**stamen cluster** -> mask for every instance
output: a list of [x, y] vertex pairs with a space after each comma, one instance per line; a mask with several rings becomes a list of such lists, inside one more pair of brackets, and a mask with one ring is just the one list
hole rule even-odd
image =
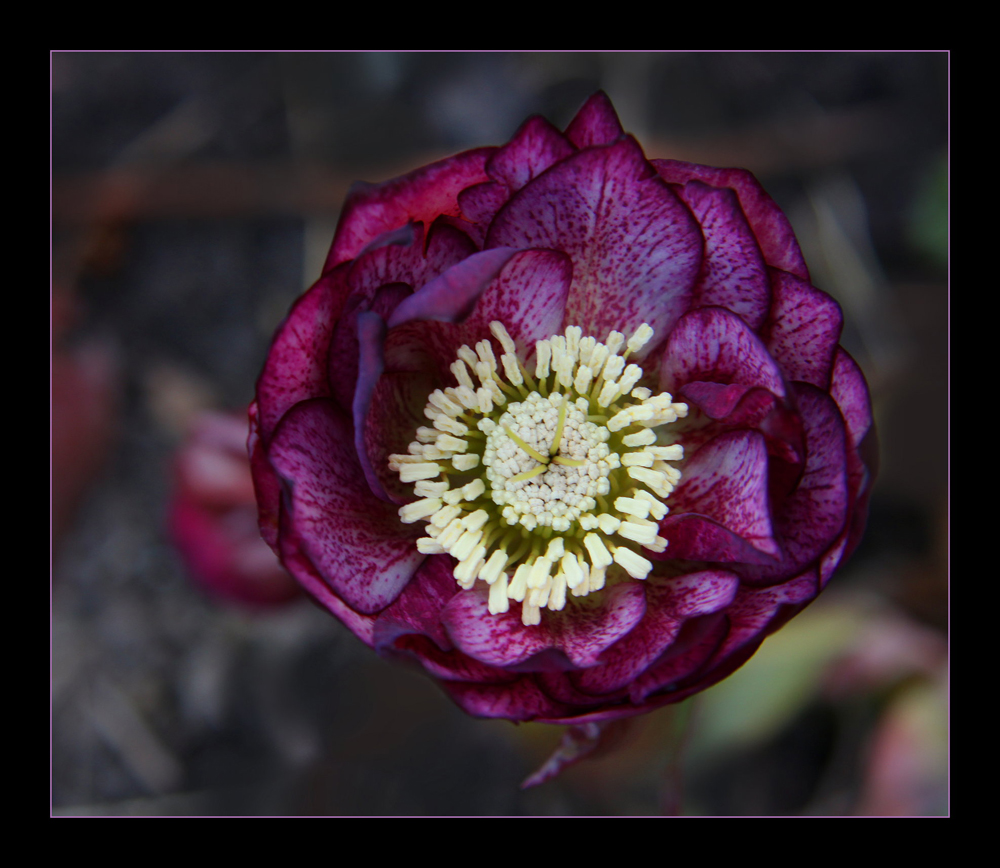
[[490, 585], [489, 608], [493, 615], [508, 611], [510, 599], [522, 603], [522, 622], [527, 625], [540, 623], [540, 609], [562, 610], [569, 594], [581, 598], [604, 587], [609, 568], [616, 564], [634, 579], [645, 579], [654, 565], [636, 550], [664, 551], [668, 542], [658, 535], [659, 522], [669, 511], [663, 502], [679, 481], [681, 472], [666, 462], [683, 458], [683, 448], [653, 431], [687, 414], [687, 405], [637, 385], [644, 374], [641, 366], [625, 362], [648, 342], [654, 331], [644, 323], [627, 342], [622, 334], [613, 330], [603, 344], [574, 326], [535, 345], [533, 375], [518, 356], [515, 343], [500, 321], [489, 326], [502, 351], [498, 361], [490, 340], [460, 348], [451, 369], [458, 385], [430, 393], [424, 412], [433, 427], [419, 427], [406, 455], [390, 455], [390, 466], [404, 482], [412, 482], [419, 499], [399, 509], [402, 522], [427, 521], [427, 535], [416, 542], [421, 553], [448, 553], [459, 561], [453, 574], [461, 587], [469, 589], [478, 579]]

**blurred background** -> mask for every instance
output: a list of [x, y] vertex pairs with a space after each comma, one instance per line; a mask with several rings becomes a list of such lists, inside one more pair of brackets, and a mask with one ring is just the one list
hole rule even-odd
[[[55, 815], [657, 815], [935, 815], [948, 813], [946, 648], [948, 534], [947, 53], [62, 53], [52, 53], [52, 438], [53, 480], [51, 798]], [[639, 719], [622, 732], [617, 752], [580, 763], [553, 781], [524, 792], [518, 786], [557, 745], [563, 728], [468, 718], [428, 678], [377, 658], [334, 619], [298, 596], [253, 537], [253, 509], [240, 456], [243, 419], [273, 332], [293, 301], [319, 274], [347, 188], [355, 180], [380, 181], [468, 147], [502, 144], [532, 112], [562, 127], [598, 87], [606, 91], [648, 155], [752, 169], [795, 226], [816, 285], [836, 296], [846, 313], [843, 343], [863, 367], [872, 387], [882, 458], [866, 540], [817, 603], [776, 634], [741, 671], [698, 697]], [[234, 581], [235, 574], [252, 576], [249, 591]]]

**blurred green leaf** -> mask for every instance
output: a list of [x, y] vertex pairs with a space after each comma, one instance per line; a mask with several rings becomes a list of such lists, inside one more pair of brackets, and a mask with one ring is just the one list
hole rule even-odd
[[925, 175], [913, 204], [910, 216], [910, 239], [912, 244], [932, 261], [943, 268], [947, 266], [948, 258], [948, 163], [946, 154], [940, 157]]
[[811, 607], [767, 640], [753, 658], [740, 670], [702, 695], [695, 715], [690, 751], [693, 760], [725, 749], [746, 747], [764, 740], [778, 732], [797, 715], [816, 694], [822, 673], [831, 660], [845, 651], [855, 639], [864, 622], [864, 613], [852, 606], [836, 604]]

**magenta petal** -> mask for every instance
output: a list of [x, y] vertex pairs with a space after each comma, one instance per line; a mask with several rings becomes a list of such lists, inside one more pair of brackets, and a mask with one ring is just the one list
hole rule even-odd
[[758, 583], [782, 580], [791, 572], [801, 569], [823, 553], [844, 528], [847, 519], [848, 503], [844, 425], [837, 407], [828, 395], [808, 385], [797, 383], [796, 392], [804, 427], [806, 462], [797, 486], [774, 513], [773, 520], [776, 535], [781, 541], [786, 554], [785, 563], [779, 568], [749, 568], [740, 573], [746, 578]]
[[760, 340], [736, 314], [720, 308], [705, 308], [690, 312], [682, 318], [670, 336], [661, 364], [660, 388], [675, 393], [688, 383], [702, 381], [724, 384], [738, 384], [760, 387], [782, 398], [786, 393], [781, 371]]
[[306, 553], [301, 539], [289, 521], [287, 521], [287, 512], [283, 513], [279, 539], [279, 552], [282, 563], [310, 595], [318, 602], [343, 622], [355, 635], [369, 646], [373, 646], [373, 629], [375, 620], [373, 616], [360, 613], [354, 610], [332, 591], [312, 561]]
[[271, 462], [285, 485], [287, 511], [301, 541], [299, 547], [333, 589], [350, 607], [368, 615], [379, 611], [394, 601], [424, 558], [414, 546], [419, 530], [400, 524], [396, 507], [374, 498], [366, 482], [353, 447], [354, 436], [349, 419], [328, 400], [319, 399], [298, 404], [282, 420], [268, 449]]
[[471, 715], [487, 718], [502, 718], [518, 721], [524, 721], [542, 718], [558, 718], [572, 713], [573, 709], [550, 698], [538, 685], [529, 673], [513, 683], [496, 685], [472, 684], [450, 681], [442, 681], [442, 686], [458, 705]]
[[347, 293], [343, 270], [326, 275], [296, 302], [277, 331], [264, 367], [257, 384], [257, 395], [259, 430], [261, 436], [266, 443], [284, 413], [298, 402], [331, 395], [327, 377], [326, 362], [335, 323]]
[[356, 184], [348, 195], [324, 269], [325, 273], [340, 263], [355, 258], [370, 241], [385, 232], [393, 230], [410, 222], [422, 222], [429, 225], [440, 215], [461, 216], [457, 197], [464, 188], [489, 180], [483, 168], [494, 148], [480, 148], [467, 151], [381, 184]]
[[352, 407], [352, 418], [357, 421], [353, 427], [353, 440], [358, 461], [372, 493], [381, 500], [388, 501], [393, 500], [385, 490], [370, 460], [365, 444], [365, 425], [374, 392], [384, 369], [383, 350], [385, 327], [383, 320], [376, 312], [362, 310], [356, 317], [359, 350], [357, 382]]
[[556, 163], [575, 153], [577, 149], [565, 138], [561, 132], [540, 116], [535, 116], [524, 122], [509, 142], [494, 153], [486, 165], [486, 171], [494, 180], [502, 182], [514, 193], [533, 179]]
[[512, 248], [498, 248], [473, 254], [455, 265], [402, 302], [389, 319], [388, 326], [392, 328], [411, 320], [433, 320], [451, 322], [461, 319], [470, 312], [478, 297], [517, 251]]
[[391, 646], [399, 636], [411, 634], [421, 635], [431, 639], [441, 651], [450, 651], [453, 647], [442, 626], [440, 616], [445, 605], [460, 590], [454, 578], [452, 560], [446, 555], [434, 555], [427, 558], [396, 600], [378, 615], [375, 623], [374, 634], [375, 647], [380, 650]]
[[661, 521], [660, 535], [667, 539], [669, 544], [665, 553], [647, 555], [655, 560], [668, 560], [675, 559], [726, 564], [772, 565], [776, 559], [761, 551], [741, 536], [713, 519], [693, 513], [679, 514], [672, 513]]
[[580, 690], [593, 694], [606, 694], [625, 688], [672, 644], [684, 622], [690, 618], [714, 613], [726, 607], [732, 600], [739, 586], [738, 577], [726, 571], [711, 570], [693, 573], [672, 579], [650, 579], [646, 589], [647, 612], [642, 621], [628, 634], [605, 652], [600, 665], [573, 674], [569, 677]]
[[835, 355], [831, 382], [830, 393], [840, 410], [845, 422], [849, 443], [852, 448], [857, 448], [871, 428], [872, 422], [871, 401], [867, 384], [857, 364], [846, 351], [838, 347]]
[[488, 226], [492, 221], [495, 215], [510, 196], [510, 191], [506, 184], [490, 181], [467, 188], [459, 195], [459, 204], [465, 219], [473, 223]]
[[687, 620], [670, 647], [629, 686], [629, 698], [636, 704], [643, 703], [656, 693], [669, 691], [676, 682], [689, 677], [703, 666], [719, 647], [729, 630], [728, 620], [724, 612]]
[[822, 389], [829, 387], [834, 354], [839, 340], [843, 319], [840, 307], [831, 297], [802, 280], [786, 272], [772, 270], [772, 305], [768, 320], [761, 332], [761, 337], [788, 379], [810, 383]]
[[247, 444], [251, 471], [258, 508], [258, 523], [263, 539], [277, 552], [281, 502], [281, 490], [280, 483], [266, 455], [266, 450], [259, 431], [259, 413], [257, 401], [253, 401], [249, 408], [250, 431]]
[[573, 281], [565, 320], [602, 340], [613, 329], [629, 335], [644, 321], [654, 328], [658, 340], [665, 336], [690, 303], [701, 260], [703, 237], [688, 208], [654, 175], [637, 144], [629, 137], [609, 146], [582, 151], [558, 164], [520, 190], [498, 213], [487, 238], [487, 247], [549, 248], [566, 252], [573, 262]]
[[768, 457], [763, 436], [755, 432], [739, 430], [721, 435], [698, 450], [685, 464], [681, 482], [671, 498], [671, 509], [676, 513], [697, 513], [708, 517], [737, 534], [760, 551], [776, 557], [781, 553], [773, 535], [768, 496]]
[[[562, 652], [574, 667], [594, 666], [603, 651], [633, 628], [642, 618], [646, 610], [642, 587], [630, 581], [610, 589], [596, 607], [571, 606], [560, 613], [547, 613], [540, 625], [526, 626], [522, 624], [519, 611], [515, 607], [503, 615], [492, 616], [488, 613], [486, 594], [476, 592], [465, 592], [454, 597], [445, 609], [443, 620], [453, 642], [463, 652], [486, 663], [511, 669], [551, 649]], [[540, 664], [545, 668], [551, 668], [552, 656], [545, 656]]]
[[738, 315], [754, 330], [759, 329], [765, 318], [770, 304], [770, 284], [765, 264], [756, 239], [747, 222], [733, 191], [710, 187], [698, 181], [691, 181], [678, 191], [681, 198], [689, 207], [701, 226], [705, 239], [705, 255], [693, 302], [693, 307], [719, 306], [730, 310]]
[[749, 171], [742, 169], [721, 169], [673, 160], [655, 160], [650, 161], [660, 176], [669, 183], [683, 185], [692, 180], [700, 181], [712, 187], [732, 189], [738, 197], [740, 205], [757, 240], [768, 265], [790, 272], [805, 280], [809, 280], [809, 273], [791, 225], [781, 210]]
[[566, 136], [573, 144], [580, 148], [609, 144], [617, 140], [624, 132], [616, 112], [610, 100], [603, 91], [599, 91], [590, 97], [567, 127]]
[[[448, 367], [455, 361], [457, 351], [463, 344], [472, 347], [480, 340], [493, 339], [488, 325], [495, 320], [502, 322], [515, 342], [529, 355], [536, 341], [547, 338], [562, 331], [565, 306], [573, 270], [568, 257], [554, 250], [528, 250], [515, 254], [481, 293], [468, 316], [459, 322], [411, 321], [390, 330], [386, 343], [386, 356], [389, 367], [412, 370], [421, 366], [417, 358], [423, 353], [433, 358], [433, 367], [448, 385], [454, 382]], [[396, 360], [406, 358], [406, 363]]]

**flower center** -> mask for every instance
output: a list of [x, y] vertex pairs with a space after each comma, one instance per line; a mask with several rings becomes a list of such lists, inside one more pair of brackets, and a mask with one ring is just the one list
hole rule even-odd
[[427, 521], [427, 535], [416, 542], [421, 553], [448, 553], [459, 561], [453, 573], [460, 586], [469, 589], [479, 580], [489, 584], [489, 611], [494, 614], [508, 611], [510, 599], [521, 603], [523, 624], [540, 624], [541, 609], [562, 610], [568, 593], [580, 598], [603, 588], [608, 577], [645, 579], [654, 565], [637, 550], [664, 551], [667, 541], [658, 535], [658, 522], [669, 511], [663, 502], [680, 479], [680, 471], [666, 462], [683, 458], [683, 448], [658, 429], [687, 414], [688, 406], [637, 385], [643, 374], [641, 366], [625, 362], [651, 339], [654, 330], [644, 323], [627, 342], [622, 334], [613, 330], [603, 344], [575, 327], [535, 344], [533, 377], [518, 355], [515, 343], [501, 323], [493, 321], [489, 328], [503, 350], [498, 363], [491, 341], [461, 347], [451, 369], [459, 385], [432, 392], [424, 412], [434, 427], [419, 427], [406, 455], [390, 455], [390, 466], [421, 498], [399, 509], [402, 522]]

